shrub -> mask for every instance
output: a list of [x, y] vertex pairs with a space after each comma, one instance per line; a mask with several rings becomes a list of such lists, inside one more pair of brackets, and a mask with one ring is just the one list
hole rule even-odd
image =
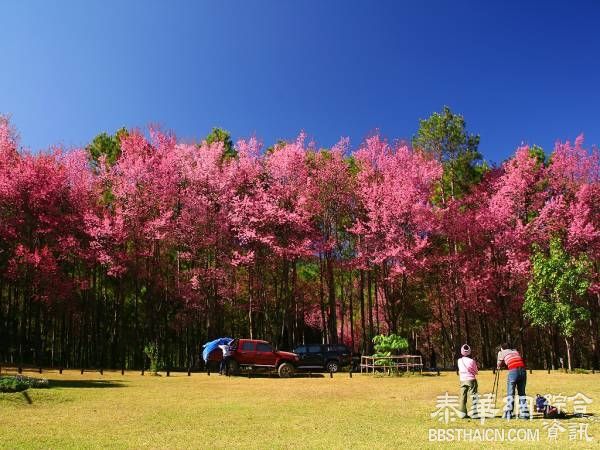
[[157, 374], [158, 370], [160, 369], [159, 364], [159, 354], [158, 345], [154, 342], [152, 342], [147, 344], [144, 348], [144, 352], [150, 361], [150, 366], [149, 371], [154, 374]]
[[49, 380], [44, 378], [35, 378], [23, 377], [21, 378], [25, 378], [30, 385], [31, 388], [48, 388], [49, 386]]
[[377, 354], [381, 356], [390, 356], [394, 353], [401, 351], [408, 349], [408, 341], [404, 338], [395, 334], [391, 334], [387, 336], [382, 334], [383, 335], [378, 335], [373, 338], [374, 348]]
[[17, 379], [17, 377], [2, 377], [0, 380], [0, 392], [20, 392], [25, 390], [29, 388], [28, 384]]
[[[391, 356], [407, 349], [408, 347], [408, 341], [404, 338], [394, 334], [387, 335], [378, 335], [373, 338], [375, 353], [373, 356], [382, 358], [375, 360], [375, 365], [386, 366], [391, 362], [387, 358]], [[397, 368], [390, 368], [390, 374], [392, 371], [397, 372]]]
[[47, 379], [43, 379], [26, 377], [21, 375], [15, 376], [6, 376], [0, 377], [0, 392], [19, 392], [24, 391], [30, 388], [46, 388], [50, 385]]

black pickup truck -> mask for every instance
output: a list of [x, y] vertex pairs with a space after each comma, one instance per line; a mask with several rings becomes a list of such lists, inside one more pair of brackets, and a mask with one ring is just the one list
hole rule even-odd
[[353, 361], [358, 357], [353, 354], [350, 348], [345, 345], [339, 344], [334, 345], [322, 344], [310, 344], [306, 345], [300, 345], [292, 351], [298, 355], [299, 360], [296, 364], [297, 369], [313, 369], [324, 370], [328, 372], [337, 372], [342, 367], [351, 365], [354, 367]]

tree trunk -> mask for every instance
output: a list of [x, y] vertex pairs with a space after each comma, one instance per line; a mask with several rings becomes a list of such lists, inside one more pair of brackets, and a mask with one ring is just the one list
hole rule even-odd
[[365, 304], [364, 300], [364, 272], [361, 268], [360, 273], [360, 281], [359, 279], [360, 286], [359, 290], [360, 302], [361, 326], [362, 331], [362, 335], [361, 352], [366, 354], [366, 345], [367, 341], [366, 332]]
[[291, 310], [292, 312], [291, 335], [291, 341], [292, 347], [298, 343], [299, 335], [298, 316], [297, 289], [297, 261], [294, 259], [292, 263], [292, 274], [291, 297], [292, 306]]
[[355, 346], [354, 323], [354, 308], [353, 303], [354, 291], [352, 288], [353, 283], [352, 280], [352, 274], [351, 276], [351, 282], [349, 290], [349, 311], [350, 319], [349, 317], [350, 323], [350, 337], [352, 349], [353, 353], [355, 350]]
[[329, 317], [328, 323], [329, 329], [330, 343], [336, 344], [338, 342], [337, 329], [337, 320], [336, 303], [334, 279], [333, 256], [327, 251], [326, 258], [326, 267], [327, 275], [328, 295]]
[[251, 272], [249, 268], [248, 273], [248, 286], [249, 304], [248, 315], [249, 333], [250, 339], [253, 339], [253, 321], [252, 317], [253, 299], [252, 285], [251, 278]]
[[596, 320], [597, 309], [600, 304], [600, 293], [596, 295], [598, 303], [594, 306], [593, 302], [590, 296], [588, 298], [588, 308], [590, 312], [589, 324], [591, 332], [590, 331], [591, 349], [591, 368], [595, 370], [599, 369], [599, 361], [598, 336], [598, 330]]
[[372, 354], [372, 340], [374, 336], [373, 319], [372, 293], [371, 274], [370, 270], [367, 274], [367, 283], [368, 309], [369, 317], [368, 315], [369, 330], [368, 352]]
[[565, 341], [567, 353], [568, 369], [569, 372], [572, 372], [571, 352], [571, 349], [568, 337], [565, 337]]
[[471, 343], [470, 329], [469, 325], [467, 312], [464, 309], [463, 312], [465, 327], [465, 331], [466, 341], [467, 343]]
[[380, 326], [379, 307], [378, 286], [378, 280], [376, 275], [374, 282], [374, 294], [375, 308], [377, 335], [381, 334], [380, 330]]
[[324, 292], [324, 280], [323, 259], [322, 254], [319, 254], [319, 268], [320, 266], [319, 275], [319, 291], [320, 309], [321, 315], [322, 337], [322, 342], [324, 343], [329, 342], [328, 327], [326, 321], [325, 307]]

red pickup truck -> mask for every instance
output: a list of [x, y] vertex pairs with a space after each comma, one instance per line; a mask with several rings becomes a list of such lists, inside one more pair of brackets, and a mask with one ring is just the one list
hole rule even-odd
[[[289, 377], [294, 374], [299, 359], [298, 355], [293, 353], [274, 350], [271, 344], [266, 341], [249, 339], [234, 339], [230, 345], [232, 353], [229, 363], [229, 371], [233, 374], [238, 374], [241, 368], [264, 369], [276, 369], [281, 378]], [[220, 360], [222, 356], [220, 351], [216, 351], [210, 354], [209, 360]]]

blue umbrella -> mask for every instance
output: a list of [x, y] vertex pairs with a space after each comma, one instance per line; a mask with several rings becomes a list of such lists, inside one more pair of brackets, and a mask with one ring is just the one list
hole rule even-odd
[[217, 349], [219, 345], [229, 345], [233, 340], [233, 338], [225, 337], [221, 337], [223, 338], [218, 338], [203, 345], [202, 357], [206, 363], [211, 352]]

